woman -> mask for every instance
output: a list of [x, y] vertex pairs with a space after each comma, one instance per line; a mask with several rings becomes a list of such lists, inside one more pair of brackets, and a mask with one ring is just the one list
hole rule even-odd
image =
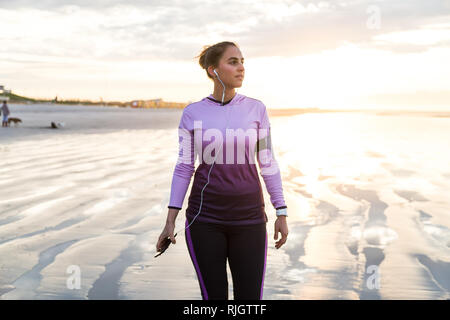
[[[277, 216], [274, 227], [276, 240], [280, 231], [282, 238], [274, 245], [278, 249], [287, 241], [288, 229], [286, 220], [287, 210], [284, 200], [280, 172], [276, 161], [272, 154], [270, 140], [270, 125], [265, 106], [261, 101], [236, 93], [234, 89], [242, 86], [245, 70], [243, 65], [244, 59], [237, 45], [231, 42], [222, 42], [205, 48], [199, 56], [199, 63], [206, 72], [208, 77], [214, 81], [214, 93], [200, 101], [192, 103], [184, 108], [179, 127], [180, 148], [178, 160], [173, 174], [168, 214], [165, 227], [158, 240], [155, 250], [160, 251], [164, 240], [169, 238], [172, 244], [176, 243], [174, 235], [175, 221], [184, 199], [194, 170], [195, 156], [199, 156], [199, 165], [196, 169], [186, 212], [186, 242], [190, 256], [195, 268], [203, 300], [228, 299], [227, 258], [232, 273], [234, 300], [262, 299], [267, 251], [267, 237], [266, 224], [268, 220], [264, 208], [264, 202], [261, 185], [254, 160], [255, 154], [251, 151], [256, 151], [257, 159], [272, 204], [276, 210]], [[238, 152], [233, 152], [236, 139]]]
[[2, 127], [8, 127], [8, 117], [10, 113], [9, 109], [7, 105], [6, 101], [3, 101], [3, 105], [2, 105], [0, 114], [3, 114], [2, 125]]

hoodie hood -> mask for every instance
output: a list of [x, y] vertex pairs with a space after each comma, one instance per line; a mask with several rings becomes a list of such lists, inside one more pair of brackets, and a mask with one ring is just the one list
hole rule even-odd
[[222, 103], [220, 102], [213, 101], [207, 98], [215, 99], [211, 93], [209, 96], [202, 99], [201, 102], [209, 104], [213, 106], [224, 107], [226, 107], [232, 105], [236, 105], [241, 103], [245, 100], [246, 96], [242, 95], [243, 94], [236, 93], [234, 97], [232, 98], [230, 102], [222, 106]]

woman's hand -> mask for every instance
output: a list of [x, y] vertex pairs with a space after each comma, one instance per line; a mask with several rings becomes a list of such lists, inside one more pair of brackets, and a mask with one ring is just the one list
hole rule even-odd
[[171, 241], [172, 244], [176, 244], [176, 241], [174, 235], [175, 223], [173, 222], [167, 221], [165, 226], [160, 236], [159, 237], [156, 247], [157, 252], [159, 252], [161, 249], [162, 244], [164, 240], [165, 239], [169, 237]]
[[278, 249], [287, 241], [288, 232], [288, 228], [286, 218], [286, 216], [279, 216], [276, 220], [274, 224], [275, 233], [274, 234], [274, 240], [277, 240], [278, 237], [278, 233], [281, 233], [281, 239], [277, 241], [275, 246], [277, 250]]

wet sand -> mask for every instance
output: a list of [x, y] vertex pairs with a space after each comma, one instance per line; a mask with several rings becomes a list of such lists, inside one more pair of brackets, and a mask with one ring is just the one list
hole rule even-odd
[[[20, 127], [1, 128], [0, 135], [0, 295], [0, 299], [201, 299], [197, 278], [186, 248], [183, 231], [178, 234], [177, 243], [159, 258], [154, 259], [156, 241], [164, 225], [170, 193], [170, 185], [178, 149], [177, 127], [182, 110], [159, 109], [145, 110], [94, 107], [10, 104], [11, 116], [22, 118]], [[269, 244], [264, 292], [264, 299], [450, 299], [450, 176], [448, 142], [450, 135], [450, 118], [428, 114], [391, 114], [371, 112], [314, 113], [269, 111], [273, 134], [272, 139], [281, 172], [288, 211], [289, 241], [279, 250], [274, 249], [273, 228], [275, 213], [261, 178], [268, 217]], [[177, 220], [177, 230], [183, 226], [189, 188]], [[66, 123], [63, 129], [49, 129], [51, 121]], [[72, 288], [75, 273], [79, 270], [80, 288]], [[228, 271], [230, 297], [232, 298], [232, 277]]]

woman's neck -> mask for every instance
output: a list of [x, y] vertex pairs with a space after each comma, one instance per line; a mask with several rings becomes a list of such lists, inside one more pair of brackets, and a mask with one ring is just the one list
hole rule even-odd
[[[213, 94], [212, 94], [214, 99], [215, 99], [218, 101], [222, 101], [223, 89], [222, 85], [218, 86], [215, 86]], [[224, 102], [231, 100], [235, 95], [235, 89], [228, 89], [228, 87], [225, 91]]]

